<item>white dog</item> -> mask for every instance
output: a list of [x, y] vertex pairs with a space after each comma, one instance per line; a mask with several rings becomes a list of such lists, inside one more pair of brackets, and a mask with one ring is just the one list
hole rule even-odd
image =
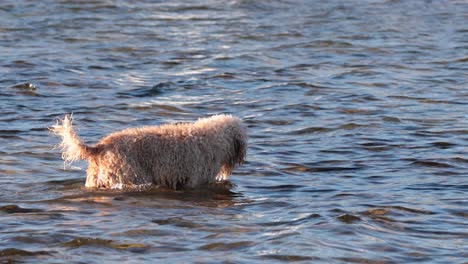
[[49, 130], [62, 137], [61, 147], [63, 151], [62, 157], [66, 162], [70, 162], [81, 159], [89, 161], [89, 166], [87, 172], [86, 187], [109, 189], [131, 188], [151, 184], [168, 187], [173, 189], [194, 188], [224, 180], [231, 174], [236, 164], [243, 164], [246, 155], [247, 141], [246, 131], [239, 118], [228, 115], [219, 115], [200, 119], [193, 123], [178, 123], [127, 129], [108, 135], [93, 146], [86, 146], [73, 130], [71, 116], [67, 116]]

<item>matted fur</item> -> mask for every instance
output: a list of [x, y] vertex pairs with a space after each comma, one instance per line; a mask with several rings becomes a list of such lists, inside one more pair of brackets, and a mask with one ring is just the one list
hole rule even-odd
[[199, 187], [203, 185], [227, 179], [237, 164], [243, 164], [246, 155], [247, 139], [245, 130], [239, 118], [229, 115], [217, 115], [206, 118], [202, 118], [193, 123], [166, 124], [159, 126], [150, 126], [138, 128], [130, 128], [106, 136], [94, 146], [86, 146], [74, 131], [71, 116], [67, 115], [49, 130], [62, 137], [61, 147], [63, 151], [62, 156], [66, 163], [81, 159], [89, 162], [85, 187], [95, 188], [119, 188], [134, 187], [151, 184], [168, 187], [174, 189]]

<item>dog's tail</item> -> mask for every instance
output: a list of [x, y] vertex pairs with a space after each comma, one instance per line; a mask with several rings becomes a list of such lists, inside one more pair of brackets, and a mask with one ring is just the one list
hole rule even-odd
[[62, 150], [62, 157], [66, 163], [70, 163], [77, 160], [87, 160], [94, 156], [99, 150], [95, 147], [91, 147], [84, 144], [83, 142], [75, 132], [72, 125], [73, 120], [71, 115], [66, 115], [63, 120], [59, 120], [56, 125], [55, 125], [48, 129], [53, 132], [53, 133], [62, 137], [62, 141], [59, 146]]

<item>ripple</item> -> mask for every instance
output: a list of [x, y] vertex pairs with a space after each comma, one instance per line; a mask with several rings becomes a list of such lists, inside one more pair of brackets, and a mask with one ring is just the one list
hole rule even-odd
[[37, 89], [36, 86], [30, 83], [25, 83], [21, 84], [18, 84], [11, 87], [11, 88], [16, 89], [22, 90], [33, 91]]
[[304, 165], [296, 164], [290, 164], [292, 165], [285, 168], [282, 168], [281, 171], [288, 172], [325, 172], [344, 171], [348, 171], [359, 170], [363, 168], [361, 167], [343, 167], [327, 166], [313, 167]]
[[277, 191], [289, 191], [287, 192], [297, 189], [301, 188], [304, 186], [297, 185], [287, 184], [289, 185], [285, 185], [267, 186], [251, 186], [254, 188], [263, 189], [267, 189]]
[[333, 131], [335, 129], [323, 127], [307, 127], [309, 128], [305, 128], [289, 132], [288, 134], [293, 135], [301, 135], [310, 134], [321, 133], [325, 133]]
[[42, 233], [40, 234], [29, 234], [19, 235], [12, 238], [13, 241], [28, 244], [53, 244], [62, 243], [70, 239], [70, 236], [65, 234], [59, 233], [52, 233], [54, 234], [46, 233]]
[[416, 209], [403, 206], [391, 205], [389, 206], [381, 206], [385, 209], [391, 209], [399, 211], [413, 213], [417, 214], [430, 215], [437, 214], [434, 212], [420, 209]]
[[157, 224], [160, 225], [171, 225], [179, 227], [188, 228], [200, 228], [204, 226], [204, 225], [178, 217], [172, 217], [174, 218], [160, 219], [152, 220], [152, 222]]
[[7, 257], [17, 256], [24, 257], [29, 256], [48, 255], [52, 255], [52, 252], [44, 251], [30, 251], [14, 248], [5, 248], [7, 249], [0, 250], [0, 258]]
[[158, 237], [167, 236], [173, 236], [173, 232], [171, 231], [160, 230], [146, 229], [136, 229], [132, 230], [128, 230], [123, 232], [114, 233], [112, 234], [113, 236], [122, 237], [120, 236], [129, 237], [143, 237], [154, 236]]
[[117, 93], [118, 96], [123, 98], [136, 97], [151, 97], [160, 95], [169, 90], [173, 89], [173, 88], [176, 84], [172, 82], [163, 82], [155, 85], [151, 87], [144, 87], [131, 90], [130, 91], [120, 92]]
[[42, 212], [44, 211], [40, 209], [30, 208], [23, 208], [17, 205], [6, 205], [0, 207], [0, 212], [3, 212], [9, 214], [16, 214], [31, 213]]
[[194, 75], [198, 75], [207, 73], [216, 71], [218, 69], [212, 68], [207, 67], [205, 68], [188, 69], [183, 71], [173, 73], [174, 76], [181, 76]]
[[176, 106], [170, 105], [158, 104], [154, 102], [142, 102], [144, 103], [134, 104], [130, 106], [130, 107], [137, 110], [159, 109], [169, 111], [167, 112], [186, 113], [190, 111], [187, 111], [182, 108]]
[[342, 222], [347, 224], [351, 224], [356, 222], [361, 221], [361, 218], [357, 216], [350, 214], [343, 214], [339, 216], [338, 215], [337, 219]]
[[18, 134], [24, 132], [20, 130], [16, 130], [12, 129], [14, 130], [0, 130], [0, 138], [9, 139], [17, 139], [21, 138]]
[[108, 239], [95, 238], [85, 237], [79, 237], [69, 241], [61, 244], [61, 246], [72, 248], [78, 248], [87, 246], [98, 247], [106, 247], [121, 250], [125, 250], [146, 249], [150, 247], [146, 244], [138, 243], [116, 243], [115, 241]]
[[374, 208], [361, 213], [362, 215], [367, 216], [375, 220], [391, 223], [392, 222], [399, 222], [394, 219], [390, 218], [388, 215], [394, 214], [393, 213], [390, 209], [378, 208]]
[[51, 180], [46, 182], [46, 184], [54, 186], [56, 185], [65, 186], [75, 186], [78, 184], [83, 184], [83, 179], [79, 178], [81, 179], [71, 179], [55, 180]]
[[298, 255], [292, 255], [272, 254], [268, 254], [266, 255], [261, 255], [261, 259], [271, 260], [275, 260], [289, 262], [293, 262], [302, 261], [300, 262], [307, 261], [319, 261], [320, 259], [321, 258], [313, 257]]
[[122, 92], [117, 93], [119, 97], [125, 98], [134, 97], [151, 97], [155, 96], [160, 95], [163, 93], [163, 89], [167, 84], [163, 85], [156, 85], [150, 88], [143, 88], [135, 89], [130, 91]]
[[438, 161], [426, 160], [416, 160], [412, 162], [412, 165], [428, 167], [443, 168], [454, 168], [454, 166], [449, 164]]
[[444, 141], [439, 142], [434, 142], [430, 144], [441, 149], [449, 149], [457, 146], [457, 144], [452, 143], [448, 142], [442, 142]]
[[396, 123], [400, 123], [402, 121], [399, 118], [395, 117], [388, 116], [384, 116], [383, 118], [382, 116], [382, 120], [386, 122]]
[[267, 124], [278, 126], [285, 126], [289, 125], [293, 123], [293, 121], [289, 120], [284, 120], [276, 119], [274, 120], [264, 120], [263, 122]]
[[372, 209], [365, 212], [366, 214], [376, 216], [386, 215], [389, 211], [390, 210], [382, 209], [376, 208], [378, 209]]
[[258, 223], [258, 225], [263, 226], [269, 227], [274, 226], [292, 226], [301, 225], [305, 223], [307, 223], [312, 220], [314, 220], [321, 217], [321, 215], [313, 213], [311, 214], [309, 214], [303, 217], [300, 217], [292, 220], [284, 221], [278, 221], [268, 222]]
[[394, 263], [393, 261], [382, 259], [371, 259], [367, 258], [351, 257], [340, 257], [335, 259], [346, 263], [357, 263], [364, 264], [362, 263], [369, 264], [387, 264]]
[[364, 128], [373, 127], [373, 125], [363, 124], [351, 123], [347, 123], [334, 128], [324, 127], [310, 127], [292, 131], [286, 134], [293, 135], [302, 135], [311, 134], [322, 133], [326, 133], [338, 130], [352, 130]]
[[350, 130], [358, 129], [361, 128], [372, 127], [372, 125], [363, 124], [351, 123], [346, 123], [348, 124], [344, 124], [340, 126], [339, 125], [339, 129]]
[[222, 242], [210, 243], [202, 246], [198, 249], [204, 250], [213, 251], [221, 251], [240, 250], [252, 246], [256, 243], [248, 241], [240, 241], [238, 242], [234, 242], [226, 243]]

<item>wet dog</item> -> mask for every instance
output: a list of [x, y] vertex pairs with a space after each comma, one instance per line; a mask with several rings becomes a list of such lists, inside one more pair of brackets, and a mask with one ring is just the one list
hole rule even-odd
[[246, 131], [239, 118], [229, 115], [217, 115], [206, 118], [202, 118], [192, 123], [182, 123], [126, 129], [109, 135], [105, 137], [93, 146], [86, 145], [75, 132], [72, 123], [72, 117], [68, 115], [49, 130], [62, 137], [61, 148], [63, 152], [62, 156], [65, 161], [70, 163], [77, 160], [87, 160], [89, 164], [85, 187], [105, 189], [116, 189], [129, 188], [147, 185], [153, 185], [167, 187], [172, 189], [195, 188], [208, 184], [226, 180], [237, 164], [242, 164], [246, 156], [247, 140]]

